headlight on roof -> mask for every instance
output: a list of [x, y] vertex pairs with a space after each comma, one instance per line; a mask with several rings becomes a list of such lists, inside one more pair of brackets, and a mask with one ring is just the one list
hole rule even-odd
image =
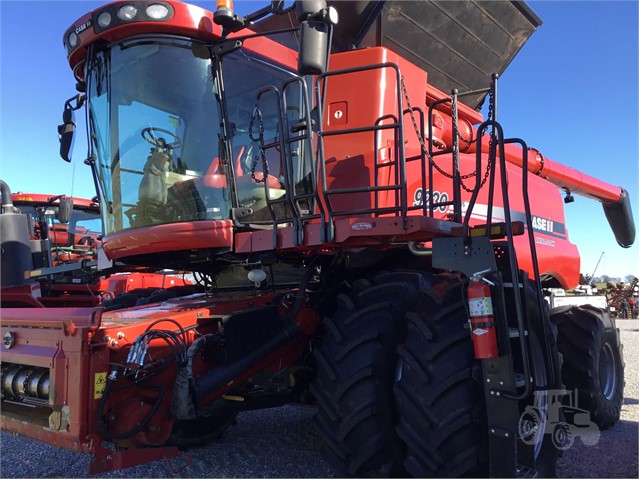
[[112, 19], [110, 12], [106, 11], [99, 13], [97, 20], [97, 24], [102, 28], [107, 28], [111, 25]]
[[169, 14], [169, 9], [164, 4], [150, 4], [152, 5], [147, 6], [146, 10], [146, 14], [152, 19], [157, 20], [162, 20], [166, 18]]
[[171, 20], [175, 13], [174, 9], [170, 3], [156, 0], [154, 1], [144, 2], [140, 1], [136, 2], [118, 2], [108, 5], [102, 10], [94, 13], [93, 18], [94, 22], [93, 26], [95, 33], [100, 33], [105, 30], [125, 24], [129, 23], [154, 21], [159, 22], [166, 22]]
[[74, 31], [71, 31], [68, 36], [68, 43], [71, 48], [75, 48], [79, 43], [79, 38], [78, 34]]
[[118, 18], [123, 21], [129, 21], [134, 20], [136, 16], [138, 11], [136, 7], [132, 5], [125, 5], [120, 7], [117, 13]]

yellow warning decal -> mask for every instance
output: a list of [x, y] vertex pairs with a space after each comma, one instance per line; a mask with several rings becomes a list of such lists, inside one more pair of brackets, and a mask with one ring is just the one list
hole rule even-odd
[[106, 385], [107, 372], [101, 372], [95, 373], [94, 386], [94, 399], [102, 399]]

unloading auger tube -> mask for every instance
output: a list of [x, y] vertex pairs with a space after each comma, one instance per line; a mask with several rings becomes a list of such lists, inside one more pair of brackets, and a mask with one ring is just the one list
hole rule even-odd
[[[619, 245], [625, 248], [631, 247], [635, 240], [635, 226], [628, 192], [622, 187], [609, 184], [573, 168], [559, 163], [544, 156], [540, 151], [529, 147], [527, 154], [527, 167], [528, 171], [547, 180], [556, 185], [567, 194], [575, 194], [601, 202], [608, 222]], [[459, 127], [459, 132], [462, 138], [474, 140], [460, 141], [460, 152], [469, 154], [476, 153], [477, 147], [477, 129], [472, 127], [468, 120], [460, 118]], [[506, 161], [524, 169], [524, 160], [521, 149], [517, 144], [504, 144]], [[450, 116], [442, 111], [436, 113], [444, 118], [439, 134], [443, 142], [448, 145], [453, 144], [453, 137]], [[482, 137], [481, 146], [482, 152], [488, 153], [490, 149], [490, 135]]]
[[[618, 244], [625, 248], [631, 247], [635, 240], [635, 226], [628, 192], [622, 187], [612, 185], [575, 169], [552, 160], [544, 156], [537, 149], [529, 148], [527, 155], [527, 167], [528, 171], [553, 183], [568, 194], [575, 194], [600, 201], [603, 207], [604, 212]], [[524, 169], [524, 159], [520, 148], [513, 144], [505, 144], [505, 160]], [[482, 138], [482, 151], [489, 151], [489, 137]], [[465, 152], [472, 153], [476, 151], [476, 144], [474, 141]]]

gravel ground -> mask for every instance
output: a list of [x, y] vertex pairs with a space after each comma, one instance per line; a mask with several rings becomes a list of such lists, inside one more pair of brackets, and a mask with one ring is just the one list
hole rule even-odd
[[[319, 452], [321, 444], [314, 431], [311, 421], [314, 409], [288, 406], [280, 408], [242, 413], [238, 418], [238, 424], [228, 430], [220, 442], [189, 451], [191, 463], [175, 477], [333, 477], [332, 469], [321, 459]], [[613, 427], [602, 432], [597, 445], [586, 447], [579, 438], [558, 462], [559, 477], [582, 477], [595, 478], [618, 477], [638, 477], [639, 370], [635, 362], [639, 356], [639, 320], [621, 320], [617, 322], [621, 330], [626, 366], [625, 399], [620, 421]], [[89, 455], [64, 451], [2, 432], [0, 436], [0, 477], [87, 477]], [[94, 477], [171, 477], [172, 475], [163, 462], [159, 461]], [[176, 466], [180, 465], [180, 460], [175, 460]]]
[[639, 355], [639, 320], [620, 320], [616, 322], [621, 332], [621, 338], [624, 346], [625, 376], [624, 402], [622, 408], [620, 420], [612, 428], [602, 431], [599, 442], [595, 445], [590, 447], [584, 446], [580, 440], [576, 440], [572, 448], [566, 451], [563, 456], [558, 462], [558, 477], [565, 477], [604, 478], [609, 477], [639, 477], [638, 462], [639, 436], [639, 366], [637, 362]]

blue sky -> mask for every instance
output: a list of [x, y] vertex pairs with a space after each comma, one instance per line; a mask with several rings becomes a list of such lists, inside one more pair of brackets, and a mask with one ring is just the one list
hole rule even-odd
[[[520, 137], [549, 157], [610, 183], [622, 186], [630, 193], [635, 219], [639, 211], [638, 59], [639, 3], [635, 1], [568, 1], [528, 1], [529, 5], [544, 21], [503, 75], [499, 85], [499, 118], [507, 136]], [[72, 165], [65, 163], [58, 156], [57, 126], [60, 122], [64, 102], [75, 93], [74, 82], [62, 45], [62, 34], [79, 16], [105, 3], [90, 1], [0, 1], [0, 176], [15, 191], [62, 193], [89, 197], [95, 195], [88, 167], [82, 164], [86, 150], [81, 122]], [[576, 196], [576, 201], [566, 207], [567, 221], [571, 241], [580, 247], [583, 273], [592, 273], [601, 253], [606, 252], [596, 273], [620, 277], [632, 274], [639, 276], [639, 244], [627, 250], [617, 246], [599, 203]], [[267, 2], [235, 2], [239, 11], [251, 11]], [[214, 9], [215, 0], [194, 3]]]

